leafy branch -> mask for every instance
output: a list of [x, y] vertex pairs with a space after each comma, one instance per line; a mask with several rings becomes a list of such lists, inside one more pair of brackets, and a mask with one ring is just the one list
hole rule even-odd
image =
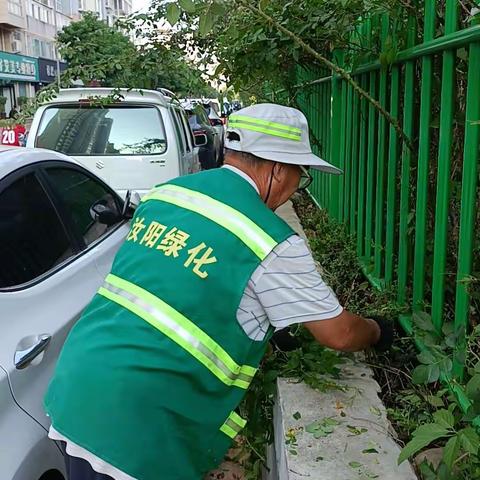
[[251, 5], [246, 0], [238, 0], [238, 2], [257, 14], [280, 31], [290, 38], [309, 54], [328, 68], [333, 72], [347, 81], [358, 94], [372, 104], [379, 113], [385, 117], [387, 121], [391, 124], [397, 133], [411, 150], [413, 150], [413, 144], [411, 140], [403, 130], [398, 120], [391, 115], [381, 104], [366, 91], [351, 77], [350, 73], [336, 64], [329, 60], [323, 55], [316, 51], [309, 45], [302, 40], [298, 35], [286, 28], [273, 18], [261, 9], [261, 1], [258, 7]]

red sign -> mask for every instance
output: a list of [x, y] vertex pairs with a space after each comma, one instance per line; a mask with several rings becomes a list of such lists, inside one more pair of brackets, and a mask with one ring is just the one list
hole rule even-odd
[[13, 127], [0, 128], [0, 145], [17, 146], [25, 146], [25, 135], [26, 131], [25, 126], [21, 125], [16, 125]]

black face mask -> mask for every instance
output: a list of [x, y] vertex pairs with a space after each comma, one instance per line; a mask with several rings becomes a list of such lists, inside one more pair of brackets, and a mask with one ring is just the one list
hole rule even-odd
[[271, 193], [272, 183], [273, 185], [274, 174], [274, 170], [276, 165], [276, 161], [273, 165], [270, 177], [269, 186], [267, 192], [267, 194], [264, 200], [264, 203], [267, 204], [267, 202]]

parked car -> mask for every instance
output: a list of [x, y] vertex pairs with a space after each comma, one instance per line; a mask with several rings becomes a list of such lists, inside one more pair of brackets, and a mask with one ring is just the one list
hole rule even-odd
[[[153, 186], [178, 176], [195, 172], [200, 169], [195, 141], [200, 145], [205, 144], [207, 140], [203, 134], [193, 137], [184, 111], [177, 100], [158, 91], [120, 90], [121, 97], [112, 101], [115, 90], [107, 88], [73, 88], [60, 91], [55, 99], [39, 108], [35, 114], [27, 141], [27, 146], [45, 148], [71, 155], [87, 168], [97, 174], [123, 196], [128, 189], [144, 194]], [[103, 99], [104, 104], [100, 105], [99, 99]]]
[[0, 378], [0, 476], [2, 480], [63, 480], [65, 476], [63, 457], [57, 445], [47, 437], [49, 423], [42, 406], [44, 394], [66, 336], [109, 272], [115, 254], [129, 230], [128, 221], [132, 214], [130, 200], [125, 201], [109, 186], [74, 160], [62, 154], [46, 150], [0, 147]]
[[196, 139], [198, 136], [207, 138], [207, 143], [199, 148], [199, 158], [201, 166], [203, 170], [214, 168], [218, 166], [221, 159], [221, 148], [219, 135], [215, 127], [212, 126], [208, 117], [206, 111], [202, 105], [188, 102], [183, 104], [188, 116], [188, 121]]
[[214, 127], [217, 132], [219, 141], [219, 154], [217, 164], [223, 164], [224, 152], [225, 133], [225, 129], [224, 124], [221, 118], [211, 104], [207, 103], [202, 104], [207, 113], [210, 124]]

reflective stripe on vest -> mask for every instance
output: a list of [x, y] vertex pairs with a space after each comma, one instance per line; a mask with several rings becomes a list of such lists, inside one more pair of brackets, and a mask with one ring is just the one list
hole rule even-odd
[[230, 127], [248, 130], [297, 141], [301, 141], [302, 129], [279, 123], [255, 118], [242, 115], [231, 115], [228, 121], [228, 126]]
[[220, 380], [227, 385], [247, 389], [256, 372], [256, 368], [246, 365], [240, 366], [232, 359], [226, 351], [197, 326], [179, 312], [146, 290], [110, 273], [98, 293], [103, 296], [127, 309], [141, 318], [157, 329], [193, 356], [216, 376]]
[[246, 426], [246, 421], [235, 412], [233, 410], [225, 422], [220, 428], [220, 430], [232, 439]]
[[242, 213], [227, 205], [199, 192], [175, 185], [166, 184], [155, 189], [142, 198], [142, 202], [153, 200], [157, 200], [167, 202], [192, 211], [198, 213], [228, 230], [236, 236], [258, 256], [262, 260], [270, 253], [277, 244], [275, 240], [251, 220]]

